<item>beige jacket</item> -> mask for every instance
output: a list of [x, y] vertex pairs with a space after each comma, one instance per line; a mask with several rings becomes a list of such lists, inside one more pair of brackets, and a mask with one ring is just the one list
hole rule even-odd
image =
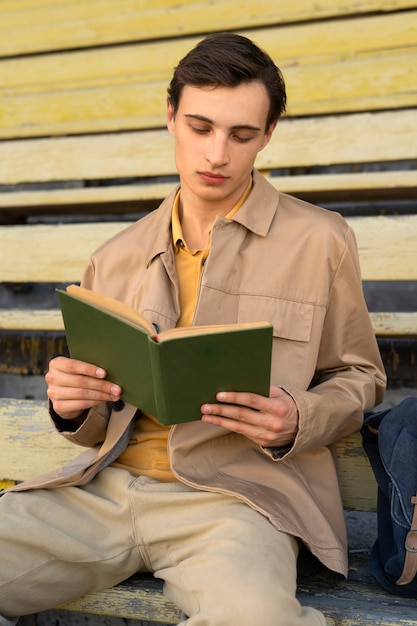
[[[278, 192], [256, 171], [253, 191], [233, 219], [217, 218], [212, 230], [211, 251], [203, 272], [194, 321], [195, 325], [269, 320], [273, 325], [274, 333], [271, 383], [284, 388], [295, 400], [299, 413], [299, 430], [293, 445], [287, 451], [265, 450], [244, 437], [198, 421], [172, 427], [169, 439], [169, 455], [173, 471], [180, 481], [201, 489], [219, 491], [237, 496], [268, 517], [277, 528], [299, 537], [315, 556], [330, 569], [347, 575], [347, 548], [343, 510], [332, 443], [360, 428], [364, 409], [370, 409], [381, 400], [385, 384], [385, 375], [363, 297], [355, 238], [347, 223], [338, 215]], [[92, 256], [83, 280], [84, 286], [116, 298], [137, 308], [162, 329], [175, 326], [179, 315], [178, 296], [170, 226], [174, 192], [159, 208], [105, 243]], [[64, 436], [82, 445], [98, 447], [88, 451], [73, 464], [46, 477], [25, 483], [17, 489], [84, 483], [119, 454], [127, 442], [136, 408], [126, 405], [119, 413], [104, 405], [90, 411], [83, 425], [75, 432], [63, 432]]]

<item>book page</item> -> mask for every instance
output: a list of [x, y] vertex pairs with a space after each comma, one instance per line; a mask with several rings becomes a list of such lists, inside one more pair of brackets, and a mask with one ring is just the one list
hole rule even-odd
[[149, 333], [152, 337], [156, 337], [156, 332], [152, 324], [142, 314], [131, 307], [115, 299], [84, 288], [77, 285], [69, 285], [66, 290], [70, 295], [94, 306], [144, 330]]
[[250, 322], [230, 324], [211, 325], [191, 326], [176, 327], [162, 331], [158, 336], [160, 341], [163, 341], [171, 339], [196, 335], [204, 335], [251, 329], [270, 326], [270, 322]]
[[115, 299], [84, 288], [77, 285], [69, 285], [66, 290], [68, 294], [94, 306], [144, 330], [156, 341], [163, 341], [171, 339], [195, 335], [202, 335], [248, 329], [252, 328], [270, 326], [269, 322], [254, 322], [218, 325], [186, 326], [167, 329], [157, 334], [151, 322], [140, 313], [131, 307]]

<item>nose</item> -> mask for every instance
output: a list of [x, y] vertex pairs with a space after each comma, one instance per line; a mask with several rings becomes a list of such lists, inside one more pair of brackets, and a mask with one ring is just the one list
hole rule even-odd
[[228, 163], [229, 158], [228, 153], [228, 145], [227, 138], [223, 134], [217, 133], [213, 133], [210, 137], [207, 145], [206, 152], [206, 158], [207, 160], [213, 168], [222, 166]]

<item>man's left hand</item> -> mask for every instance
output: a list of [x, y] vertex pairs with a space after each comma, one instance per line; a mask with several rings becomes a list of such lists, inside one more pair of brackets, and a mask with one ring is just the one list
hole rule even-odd
[[287, 445], [294, 441], [298, 428], [298, 413], [296, 405], [291, 396], [278, 387], [272, 386], [270, 390], [270, 397], [244, 392], [219, 392], [216, 397], [220, 404], [204, 404], [201, 408], [203, 422], [221, 426], [229, 430], [240, 434], [250, 439], [262, 447], [277, 447]]

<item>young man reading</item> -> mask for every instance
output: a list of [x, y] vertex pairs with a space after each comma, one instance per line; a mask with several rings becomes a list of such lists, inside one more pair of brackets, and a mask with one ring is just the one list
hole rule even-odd
[[160, 426], [153, 417], [121, 401], [122, 388], [104, 379], [106, 373], [98, 365], [60, 357], [52, 360], [46, 377], [53, 420], [64, 437], [94, 449], [69, 468], [15, 487], [0, 499], [0, 602], [1, 624], [11, 624], [18, 615], [38, 612], [93, 591], [111, 586], [139, 571], [151, 571], [164, 581], [165, 592], [187, 616], [182, 623], [192, 626], [325, 626], [325, 617], [315, 609], [300, 606], [295, 596], [297, 568], [309, 563], [342, 577], [347, 575], [347, 540], [332, 443], [361, 427], [363, 411], [380, 402], [386, 380], [363, 296], [354, 234], [340, 216], [277, 192], [254, 168], [255, 156], [267, 145], [286, 104], [284, 81], [271, 58], [248, 39], [234, 34], [218, 34], [201, 41], [176, 67], [168, 92], [167, 124], [174, 141], [180, 185], [155, 211], [106, 242], [93, 254], [83, 277], [83, 286], [134, 306], [161, 329], [177, 326], [269, 320], [274, 329], [270, 398], [248, 393], [220, 392], [216, 403], [202, 406], [200, 420], [170, 427]]

